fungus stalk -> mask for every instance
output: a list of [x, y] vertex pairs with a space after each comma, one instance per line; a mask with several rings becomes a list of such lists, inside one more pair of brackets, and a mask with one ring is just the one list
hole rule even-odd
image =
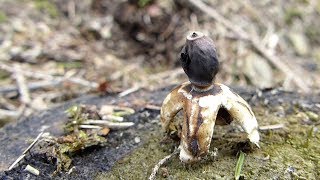
[[258, 146], [259, 140], [258, 124], [253, 112], [247, 102], [237, 94], [232, 91], [229, 87], [215, 82], [215, 77], [219, 70], [219, 64], [213, 40], [199, 32], [194, 32], [187, 36], [185, 45], [182, 49], [180, 55], [181, 66], [188, 77], [189, 81], [177, 87], [170, 92], [165, 99], [161, 108], [161, 123], [163, 128], [166, 132], [170, 131], [169, 126], [173, 121], [175, 116], [179, 111], [183, 111], [184, 117], [182, 127], [180, 146], [180, 161], [188, 163], [198, 161], [204, 156], [208, 154], [211, 141], [215, 125], [227, 125], [234, 121], [240, 125], [247, 134], [248, 140]]

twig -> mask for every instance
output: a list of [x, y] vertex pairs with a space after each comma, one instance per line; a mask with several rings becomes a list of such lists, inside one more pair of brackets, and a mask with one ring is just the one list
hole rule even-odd
[[79, 125], [80, 128], [85, 129], [101, 129], [102, 127], [94, 125]]
[[123, 97], [128, 95], [139, 90], [141, 87], [139, 86], [135, 86], [122, 92], [117, 96], [119, 97]]
[[119, 116], [109, 115], [103, 115], [102, 118], [102, 120], [106, 120], [113, 121], [123, 122], [124, 118]]
[[[27, 87], [29, 90], [30, 91], [36, 90], [41, 88], [52, 87], [60, 84], [64, 81], [59, 81], [53, 80], [51, 81], [45, 80], [35, 82], [27, 83]], [[19, 90], [17, 86], [15, 85], [9, 85], [0, 88], [0, 94], [4, 94], [17, 91]]]
[[18, 163], [25, 157], [27, 152], [36, 144], [37, 141], [38, 143], [39, 137], [40, 139], [43, 134], [43, 132], [41, 132], [32, 143], [28, 146], [26, 150], [24, 151], [23, 152], [14, 162], [8, 169], [9, 171]]
[[310, 88], [306, 85], [305, 81], [296, 73], [289, 68], [287, 64], [282, 61], [277, 57], [270, 53], [270, 51], [260, 43], [262, 41], [257, 38], [252, 37], [245, 31], [240, 27], [235, 25], [236, 24], [226, 19], [215, 10], [204, 3], [200, 0], [188, 0], [191, 4], [195, 6], [205, 13], [230, 30], [240, 37], [240, 39], [243, 39], [247, 41], [260, 53], [271, 63], [281, 71], [289, 77], [291, 77], [293, 81], [302, 91], [306, 92], [310, 92]]
[[4, 119], [8, 117], [13, 118], [15, 118], [19, 116], [20, 114], [20, 112], [18, 111], [8, 110], [0, 109], [0, 115], [1, 119]]
[[281, 129], [285, 127], [284, 124], [274, 124], [276, 125], [271, 125], [261, 126], [260, 125], [259, 130], [263, 131], [268, 130]]
[[17, 163], [18, 163], [27, 155], [23, 154], [21, 155], [20, 155], [8, 169], [9, 172]]
[[149, 104], [145, 105], [145, 107], [146, 109], [160, 111], [161, 110], [161, 106], [159, 106], [151, 104]]
[[[96, 88], [98, 87], [98, 83], [85, 80], [81, 78], [72, 77], [60, 76], [55, 76], [40, 72], [36, 72], [24, 70], [20, 70], [21, 74], [25, 75], [25, 76], [38, 79], [43, 79], [49, 81], [59, 81], [57, 82], [69, 81], [73, 83], [92, 88]], [[15, 72], [15, 69], [3, 63], [0, 64], [0, 69], [6, 70], [7, 71], [13, 73]]]
[[151, 175], [149, 176], [149, 180], [154, 180], [156, 175], [159, 170], [160, 167], [169, 160], [175, 155], [178, 154], [178, 153], [180, 149], [178, 147], [173, 153], [165, 157], [158, 162], [153, 169]]
[[69, 1], [67, 6], [68, 8], [68, 15], [69, 19], [73, 20], [76, 15], [76, 9], [75, 2], [72, 0], [70, 1]]
[[44, 132], [40, 132], [36, 138], [28, 147], [23, 153], [24, 154], [25, 154], [36, 144], [39, 139], [40, 137], [41, 139], [41, 135], [42, 136]]
[[15, 72], [14, 73], [18, 88], [19, 89], [20, 97], [21, 102], [25, 104], [30, 104], [31, 100], [29, 90], [26, 84], [26, 81], [24, 76], [22, 75], [20, 66], [16, 64], [17, 65], [14, 65]]
[[111, 129], [125, 129], [130, 127], [134, 125], [134, 123], [132, 122], [113, 122], [102, 120], [87, 120], [82, 123], [84, 124], [89, 124], [100, 125], [104, 125]]
[[134, 112], [135, 114], [135, 110], [131, 108], [127, 107], [112, 105], [105, 105], [101, 107], [100, 112], [101, 115], [110, 115], [116, 117], [120, 117], [133, 114]]

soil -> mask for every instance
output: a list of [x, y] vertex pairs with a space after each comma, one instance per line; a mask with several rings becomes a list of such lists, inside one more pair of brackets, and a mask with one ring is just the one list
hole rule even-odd
[[[80, 98], [47, 111], [42, 112], [13, 124], [6, 125], [0, 132], [1, 136], [0, 147], [0, 156], [2, 160], [0, 165], [1, 179], [45, 179], [49, 178], [66, 179], [147, 179], [156, 163], [165, 156], [171, 153], [173, 149], [177, 146], [177, 142], [165, 140], [164, 136], [160, 129], [159, 118], [159, 111], [145, 108], [147, 104], [160, 105], [165, 96], [171, 87], [152, 92], [141, 90], [120, 99], [115, 95], [101, 96], [89, 96]], [[210, 150], [218, 149], [218, 157], [208, 157], [199, 163], [191, 165], [183, 165], [176, 156], [161, 168], [157, 178], [182, 179], [187, 177], [191, 179], [233, 179], [237, 159], [237, 154], [240, 150], [246, 153], [243, 169], [241, 173], [244, 179], [259, 179], [263, 178], [274, 179], [319, 179], [320, 159], [319, 155], [320, 149], [319, 119], [320, 106], [320, 94], [302, 96], [298, 94], [274, 89], [255, 91], [236, 88], [234, 89], [251, 104], [260, 126], [283, 123], [285, 128], [260, 131], [261, 137], [260, 149], [252, 148], [246, 141], [240, 129], [235, 125], [215, 127], [215, 131]], [[33, 149], [19, 165], [10, 171], [5, 171], [10, 164], [16, 159], [42, 129], [56, 136], [63, 134], [62, 125], [67, 119], [64, 111], [73, 104], [93, 104], [99, 106], [106, 104], [114, 104], [130, 106], [136, 109], [136, 114], [127, 117], [128, 121], [133, 121], [136, 125], [132, 128], [122, 131], [113, 131], [108, 135], [106, 147], [91, 147], [73, 155], [72, 171], [53, 174], [56, 167], [56, 162]], [[36, 176], [23, 171], [27, 163], [40, 170], [40, 175]], [[141, 140], [140, 142], [134, 141], [138, 136]]]

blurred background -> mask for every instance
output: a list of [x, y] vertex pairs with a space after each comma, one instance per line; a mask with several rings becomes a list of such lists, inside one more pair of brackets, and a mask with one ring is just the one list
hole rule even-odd
[[213, 0], [61, 0], [0, 0], [0, 127], [8, 122], [51, 107], [72, 99], [90, 94], [113, 94], [120, 93], [120, 97], [140, 89], [155, 90], [170, 85], [188, 81], [178, 61], [179, 53], [185, 42], [185, 36], [193, 30], [201, 31], [212, 38], [215, 42], [221, 64], [221, 69], [216, 82], [248, 88], [280, 88], [295, 92], [319, 94], [320, 36], [320, 0], [237, 0], [233, 1]]

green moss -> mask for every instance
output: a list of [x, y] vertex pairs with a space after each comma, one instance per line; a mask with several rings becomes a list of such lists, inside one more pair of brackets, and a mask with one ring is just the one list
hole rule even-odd
[[[266, 107], [254, 108], [254, 110], [261, 125], [266, 125], [282, 123], [286, 125], [285, 129], [264, 131], [260, 132], [261, 136], [261, 149], [256, 149], [251, 152], [246, 152], [246, 156], [241, 173], [245, 179], [314, 179], [320, 175], [318, 171], [320, 160], [319, 154], [320, 150], [320, 135], [311, 125], [303, 125], [301, 122], [301, 117], [295, 112], [282, 118], [276, 116], [274, 112], [266, 115]], [[213, 140], [211, 146], [212, 151], [214, 147], [218, 148], [218, 157], [205, 159], [200, 163], [189, 165], [182, 164], [177, 156], [173, 158], [166, 164], [161, 167], [157, 179], [164, 179], [164, 175], [170, 179], [233, 179], [237, 161], [237, 153], [242, 150], [241, 143], [245, 139], [233, 138], [227, 138], [227, 128], [216, 126], [214, 135], [220, 137]], [[144, 134], [144, 138], [149, 140], [141, 147], [128, 156], [116, 163], [111, 172], [98, 174], [96, 179], [147, 179], [151, 172], [153, 167], [162, 158], [171, 153], [172, 148], [178, 144], [171, 143], [159, 144], [163, 136], [159, 128], [154, 131]], [[276, 111], [277, 107], [271, 110], [269, 106], [267, 110], [271, 112]]]
[[48, 0], [34, 0], [34, 3], [35, 5], [38, 10], [43, 11], [47, 13], [52, 17], [54, 18], [58, 17], [59, 13], [57, 8], [56, 5]]
[[96, 146], [104, 146], [108, 140], [104, 137], [109, 131], [107, 129], [107, 133], [103, 135], [98, 131], [94, 131], [86, 129], [79, 128], [79, 126], [83, 121], [88, 120], [89, 115], [95, 119], [97, 115], [95, 111], [90, 110], [90, 106], [80, 105], [74, 105], [70, 107], [64, 112], [68, 115], [69, 119], [66, 123], [64, 129], [66, 134], [57, 138], [53, 138], [52, 142], [49, 144], [43, 145], [41, 149], [48, 155], [55, 158], [57, 161], [57, 166], [56, 170], [54, 174], [61, 171], [68, 171], [71, 165], [72, 161], [72, 156], [85, 149], [89, 147]]

